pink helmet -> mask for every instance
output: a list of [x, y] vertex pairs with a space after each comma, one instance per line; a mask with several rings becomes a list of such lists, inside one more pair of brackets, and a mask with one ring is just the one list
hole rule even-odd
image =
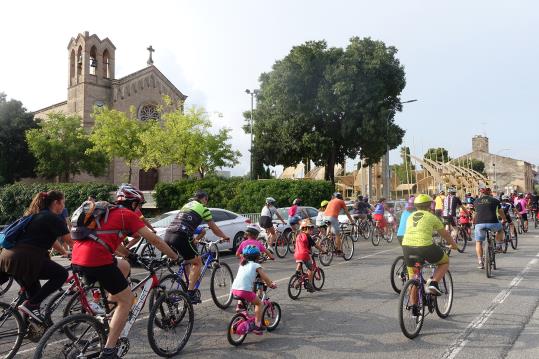
[[131, 184], [124, 183], [121, 184], [116, 193], [116, 198], [117, 202], [124, 202], [128, 201], [133, 202], [138, 202], [142, 204], [145, 203], [145, 199], [143, 193]]

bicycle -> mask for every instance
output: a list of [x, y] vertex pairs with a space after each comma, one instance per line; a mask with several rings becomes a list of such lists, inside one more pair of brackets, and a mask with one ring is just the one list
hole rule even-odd
[[396, 257], [391, 266], [390, 277], [390, 282], [393, 289], [396, 293], [401, 293], [402, 288], [408, 279], [407, 267], [403, 255]]
[[[391, 243], [393, 240], [395, 232], [393, 231], [392, 227], [388, 227], [388, 230], [387, 235], [384, 228], [380, 227], [379, 221], [373, 221], [375, 222], [375, 226], [372, 234], [371, 241], [374, 246], [378, 246], [379, 245], [382, 238], [388, 243]], [[385, 226], [389, 226], [388, 222]]]
[[455, 238], [454, 239], [457, 245], [457, 248], [458, 252], [463, 253], [465, 251], [468, 241], [471, 241], [471, 237], [466, 226], [458, 222], [457, 227], [457, 234]]
[[[503, 253], [506, 253], [509, 245], [510, 244], [513, 249], [516, 250], [518, 245], [518, 237], [516, 236], [511, 236], [511, 227], [509, 223], [504, 221], [503, 226], [504, 236], [504, 240]], [[513, 231], [514, 233], [514, 228]]]
[[[288, 284], [288, 295], [292, 300], [296, 300], [299, 296], [301, 292], [303, 287], [307, 288], [306, 286], [309, 280], [308, 275], [303, 269], [303, 265], [301, 265], [301, 270], [294, 273], [291, 277]], [[318, 267], [315, 260], [316, 254], [311, 255], [311, 259], [313, 266], [311, 270], [314, 272], [312, 287], [317, 291], [321, 290], [325, 282], [325, 274], [322, 268]]]
[[532, 208], [530, 212], [533, 218], [534, 224], [534, 228], [537, 229], [539, 225], [537, 216], [538, 212], [537, 213], [537, 208]]
[[370, 221], [367, 216], [368, 215], [363, 215], [363, 218], [359, 218], [356, 222], [357, 228], [357, 233], [361, 235], [365, 240], [368, 240], [372, 235], [373, 229], [374, 231], [374, 226], [371, 219]]
[[[222, 243], [222, 239], [214, 242], [201, 239], [198, 243], [203, 246], [200, 257], [203, 263], [203, 267], [201, 273], [194, 286], [195, 294], [195, 302], [200, 302], [201, 294], [199, 289], [202, 281], [208, 269], [211, 268], [210, 290], [212, 298], [217, 307], [224, 309], [228, 308], [232, 302], [231, 287], [233, 280], [233, 276], [232, 271], [229, 265], [219, 260], [219, 251], [216, 243]], [[189, 286], [189, 277], [185, 267], [189, 264], [182, 262], [179, 266], [178, 270], [176, 271], [169, 267], [170, 274], [162, 277], [160, 281], [162, 286], [167, 290], [181, 290], [186, 293]], [[150, 308], [154, 303], [155, 293], [150, 294]]]
[[[432, 268], [433, 274], [437, 265], [425, 264], [423, 258], [415, 257], [418, 260], [414, 267], [414, 277], [406, 282], [400, 294], [399, 303], [399, 322], [402, 332], [407, 338], [412, 339], [418, 336], [422, 328], [426, 314], [436, 312], [439, 317], [444, 319], [449, 316], [453, 300], [453, 283], [450, 271], [447, 272], [439, 283], [440, 290], [442, 294], [440, 297], [426, 292], [425, 287], [426, 282], [423, 276], [423, 271], [425, 267]], [[427, 307], [428, 313], [424, 312]]]
[[483, 261], [487, 278], [492, 278], [492, 269], [497, 270], [496, 264], [496, 260], [495, 255], [496, 254], [495, 247], [495, 235], [488, 229], [483, 229], [486, 233], [487, 244], [487, 248], [483, 248]]
[[[244, 309], [234, 315], [229, 322], [227, 329], [227, 336], [228, 342], [232, 345], [237, 346], [241, 345], [249, 332], [249, 328], [255, 323], [254, 306], [243, 299], [238, 297], [233, 298], [241, 301]], [[270, 332], [276, 329], [281, 319], [281, 309], [279, 304], [271, 300], [267, 294], [268, 288], [265, 283], [258, 281], [255, 284], [255, 289], [259, 296], [264, 306], [263, 310], [262, 321], [268, 332]]]
[[264, 246], [272, 251], [280, 258], [285, 258], [289, 251], [289, 239], [285, 233], [285, 229], [276, 225], [275, 230], [277, 237], [272, 245], [269, 245], [267, 235], [267, 231], [265, 236], [258, 237], [263, 242]]
[[[334, 254], [338, 254], [337, 253], [335, 242], [335, 236], [332, 232], [320, 238], [320, 246], [323, 251], [319, 254], [320, 262], [325, 266], [329, 266], [333, 260]], [[342, 245], [342, 255], [345, 261], [349, 261], [353, 257], [354, 251], [354, 243], [350, 235], [351, 234], [345, 234], [341, 231]]]
[[296, 238], [300, 231], [299, 225], [294, 225], [298, 227], [294, 229], [292, 225], [291, 231], [288, 234], [288, 252], [289, 252], [294, 255], [296, 243]]
[[[148, 264], [140, 258], [136, 261], [148, 270], [148, 274], [132, 291], [142, 288], [138, 299], [130, 311], [128, 319], [123, 329], [117, 344], [117, 355], [121, 357], [127, 354], [130, 348], [129, 333], [140, 313], [151, 290], [158, 290], [160, 294], [149, 314], [147, 329], [149, 342], [151, 347], [157, 355], [169, 357], [178, 354], [186, 344], [192, 331], [194, 319], [194, 310], [186, 294], [180, 291], [167, 291], [160, 285], [156, 272], [158, 268], [164, 266], [168, 259], [164, 258], [152, 261]], [[105, 290], [98, 284], [97, 288], [100, 294], [100, 302], [105, 310], [105, 314], [95, 316], [83, 313], [67, 316], [49, 328], [40, 340], [35, 352], [34, 358], [96, 358], [105, 346], [109, 323], [115, 308], [114, 304], [108, 302]], [[172, 332], [166, 345], [162, 345], [157, 342], [166, 336]], [[188, 318], [185, 324], [184, 318]]]

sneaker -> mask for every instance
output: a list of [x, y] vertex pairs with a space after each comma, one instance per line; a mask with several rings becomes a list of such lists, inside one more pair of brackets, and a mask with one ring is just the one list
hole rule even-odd
[[496, 246], [495, 251], [495, 253], [503, 253], [503, 250], [501, 246]]
[[104, 348], [103, 350], [98, 358], [107, 359], [117, 359], [121, 358], [117, 355], [117, 348]]
[[428, 280], [427, 283], [427, 292], [436, 296], [438, 296], [442, 295], [442, 293], [440, 289], [439, 290], [438, 282], [437, 282], [433, 280]]
[[266, 328], [264, 325], [258, 326], [253, 322], [251, 322], [249, 326], [249, 331], [257, 335], [262, 335]]
[[96, 315], [102, 315], [106, 314], [106, 312], [104, 308], [100, 305], [97, 303], [93, 301], [89, 301], [89, 305], [91, 309], [94, 313]]
[[188, 291], [188, 296], [191, 303], [192, 304], [196, 304], [201, 303], [200, 297], [197, 295], [196, 291]]
[[315, 290], [311, 283], [309, 281], [305, 281], [305, 285], [304, 283], [305, 288], [307, 291], [307, 292], [311, 293], [315, 292]]
[[18, 307], [19, 311], [20, 311], [27, 315], [39, 323], [43, 323], [45, 322], [45, 318], [43, 316], [40, 311], [39, 305], [33, 305], [31, 304], [27, 301], [26, 301]]
[[482, 262], [480, 262], [477, 267], [477, 269], [484, 269], [484, 263]]
[[421, 316], [421, 312], [419, 306], [417, 305], [413, 305], [411, 309], [412, 311], [412, 316], [415, 317], [419, 317]]

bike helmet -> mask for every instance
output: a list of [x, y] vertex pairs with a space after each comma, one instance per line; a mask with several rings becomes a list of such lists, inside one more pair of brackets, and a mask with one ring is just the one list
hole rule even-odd
[[252, 245], [248, 245], [243, 249], [242, 254], [245, 259], [254, 261], [255, 260], [260, 256], [260, 251], [257, 247]]
[[245, 232], [250, 234], [256, 237], [260, 234], [260, 229], [257, 225], [251, 224], [252, 225], [248, 225], [245, 231]]
[[300, 222], [300, 229], [307, 228], [314, 228], [314, 226], [310, 220], [311, 219], [305, 219]]
[[266, 204], [270, 204], [272, 205], [276, 203], [276, 200], [272, 197], [267, 197], [266, 200]]
[[342, 194], [339, 192], [335, 192], [333, 195], [334, 197], [338, 199], [342, 199]]
[[502, 197], [502, 201], [509, 201], [510, 199], [511, 198], [507, 195], [503, 195]]
[[120, 203], [125, 202], [138, 202], [141, 204], [145, 203], [145, 199], [142, 192], [132, 185], [127, 183], [122, 183], [119, 187], [116, 193], [116, 201]]
[[472, 197], [467, 197], [466, 199], [466, 203], [469, 204], [473, 204], [474, 200], [474, 198]]
[[320, 205], [322, 207], [326, 207], [329, 203], [329, 201], [325, 200], [323, 200]]
[[421, 204], [425, 203], [432, 202], [432, 198], [429, 195], [425, 194], [421, 194], [417, 196], [414, 201], [414, 204]]
[[448, 191], [448, 193], [455, 193], [458, 191], [454, 188], [449, 188]]
[[491, 190], [490, 187], [482, 187], [481, 189], [480, 187], [480, 192], [483, 194], [487, 194], [487, 195], [491, 194]]

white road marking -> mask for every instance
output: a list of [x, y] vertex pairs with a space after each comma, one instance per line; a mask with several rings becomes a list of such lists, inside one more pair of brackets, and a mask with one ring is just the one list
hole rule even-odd
[[441, 359], [454, 359], [459, 353], [469, 342], [468, 338], [474, 330], [479, 329], [485, 324], [494, 312], [496, 308], [508, 298], [514, 288], [516, 288], [521, 282], [527, 273], [539, 260], [539, 252], [534, 259], [530, 260], [526, 266], [511, 282], [508, 288], [501, 291], [492, 301], [488, 308], [485, 310], [471, 322], [453, 344], [452, 343], [442, 356]]

